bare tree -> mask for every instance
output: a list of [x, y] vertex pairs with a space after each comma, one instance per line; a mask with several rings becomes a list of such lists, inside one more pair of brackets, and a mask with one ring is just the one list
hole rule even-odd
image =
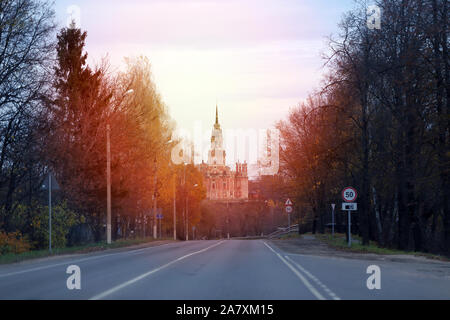
[[48, 77], [53, 55], [54, 43], [53, 37], [54, 27], [54, 14], [49, 3], [40, 1], [28, 0], [6, 0], [0, 2], [0, 167], [0, 206], [2, 207], [4, 228], [9, 229], [9, 216], [15, 205], [26, 196], [27, 190], [29, 194], [36, 185], [36, 175], [39, 175], [38, 161], [32, 156], [36, 154], [36, 141], [34, 141], [34, 118], [40, 109], [40, 102], [48, 86]]

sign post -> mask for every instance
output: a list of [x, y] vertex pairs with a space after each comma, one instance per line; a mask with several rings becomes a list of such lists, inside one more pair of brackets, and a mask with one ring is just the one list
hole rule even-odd
[[335, 214], [335, 208], [336, 204], [331, 204], [332, 208], [332, 237], [334, 237], [335, 225], [335, 218], [334, 220]]
[[355, 188], [351, 187], [346, 187], [342, 192], [342, 197], [345, 203], [342, 204], [342, 210], [344, 211], [348, 211], [348, 245], [350, 248], [352, 243], [351, 236], [351, 212], [353, 211], [357, 211], [357, 204], [353, 202], [357, 199], [357, 192]]
[[290, 213], [288, 213], [288, 229], [290, 233], [290, 228], [291, 224], [290, 219]]
[[348, 247], [351, 247], [352, 240], [351, 237], [351, 213], [352, 212], [348, 211]]
[[43, 188], [44, 190], [48, 190], [49, 194], [48, 195], [48, 200], [49, 206], [48, 204], [49, 212], [49, 251], [51, 254], [52, 250], [52, 190], [58, 190], [60, 189], [58, 184], [54, 176], [49, 172], [47, 179], [44, 180]]
[[290, 224], [291, 226], [290, 219], [290, 215], [293, 211], [293, 202], [289, 199], [288, 199], [285, 204], [285, 210], [288, 215], [288, 229], [290, 232]]
[[162, 209], [160, 208], [158, 208], [157, 212], [158, 212], [156, 216], [159, 221], [159, 237], [161, 240], [162, 236], [162, 228], [161, 224], [162, 220], [164, 217], [162, 213]]
[[148, 219], [147, 221], [147, 216], [145, 213], [143, 219], [144, 223], [143, 230], [144, 236], [144, 240], [146, 237], [146, 226]]

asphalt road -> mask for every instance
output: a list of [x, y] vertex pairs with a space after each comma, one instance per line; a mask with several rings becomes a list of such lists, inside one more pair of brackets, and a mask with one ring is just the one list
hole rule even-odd
[[[439, 263], [376, 261], [294, 254], [286, 253], [269, 241], [261, 240], [205, 241], [176, 242], [154, 247], [132, 249], [47, 259], [24, 263], [0, 266], [0, 299], [40, 300], [47, 299], [90, 299], [223, 300], [266, 300], [367, 299], [450, 299], [450, 263]], [[366, 272], [369, 265], [379, 265], [381, 272], [381, 290], [368, 290], [366, 283], [369, 276]], [[81, 290], [69, 290], [66, 283], [70, 275], [65, 272], [70, 265], [78, 265], [81, 271]]]

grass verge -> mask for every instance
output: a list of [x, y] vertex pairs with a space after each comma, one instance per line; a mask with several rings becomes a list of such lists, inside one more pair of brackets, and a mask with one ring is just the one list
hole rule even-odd
[[302, 238], [302, 235], [300, 235], [297, 233], [288, 233], [290, 234], [285, 234], [278, 237], [278, 239], [283, 240], [299, 238]]
[[321, 241], [333, 248], [339, 250], [358, 253], [371, 253], [383, 255], [409, 255], [426, 257], [426, 258], [443, 261], [450, 261], [450, 259], [444, 256], [429, 253], [404, 251], [393, 249], [381, 247], [375, 241], [370, 241], [369, 245], [362, 245], [360, 237], [356, 236], [352, 236], [352, 240], [359, 240], [355, 243], [352, 243], [352, 247], [348, 247], [348, 243], [346, 240], [346, 234], [337, 234], [333, 237], [329, 234], [315, 234], [316, 238]]
[[138, 238], [134, 239], [125, 239], [116, 241], [111, 244], [107, 244], [106, 241], [88, 244], [87, 245], [53, 249], [51, 254], [48, 250], [41, 250], [31, 251], [19, 254], [15, 254], [11, 253], [3, 255], [0, 255], [0, 264], [7, 264], [19, 262], [27, 260], [49, 257], [70, 254], [74, 254], [87, 253], [107, 250], [132, 246], [151, 242], [173, 240], [171, 239], [161, 239], [155, 240], [152, 238]]

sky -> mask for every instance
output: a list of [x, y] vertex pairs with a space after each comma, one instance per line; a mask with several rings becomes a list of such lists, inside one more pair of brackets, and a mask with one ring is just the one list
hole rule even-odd
[[140, 1], [136, 0], [121, 1], [117, 0], [75, 1], [57, 0], [56, 13], [60, 26], [66, 26], [71, 5], [79, 9], [80, 27], [88, 32], [86, 48], [90, 64], [97, 64], [107, 55], [112, 66], [120, 70], [124, 65], [124, 57], [147, 56], [151, 62], [154, 81], [178, 128], [193, 132], [194, 125], [201, 126], [203, 131], [210, 133], [215, 120], [215, 107], [217, 101], [222, 128], [256, 130], [273, 127], [278, 120], [285, 119], [290, 109], [306, 98], [309, 93], [319, 86], [324, 73], [322, 53], [326, 52], [326, 36], [338, 33], [337, 25], [343, 14], [353, 7], [353, 0], [155, 0]]

